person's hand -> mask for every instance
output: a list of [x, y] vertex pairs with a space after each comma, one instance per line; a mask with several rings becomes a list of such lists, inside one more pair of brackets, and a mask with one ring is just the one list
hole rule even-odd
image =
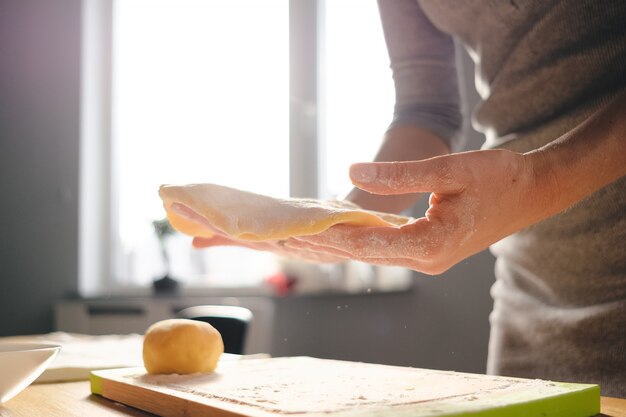
[[[447, 143], [429, 131], [415, 126], [394, 126], [385, 133], [384, 139], [375, 160], [397, 160], [401, 158], [407, 158], [411, 160], [423, 159], [438, 155], [448, 153]], [[348, 260], [352, 257], [348, 254], [329, 253], [305, 247], [293, 238], [280, 241], [274, 241], [254, 242], [238, 240], [224, 235], [221, 231], [213, 229], [207, 222], [191, 213], [187, 213], [189, 217], [201, 223], [206, 228], [211, 229], [215, 236], [208, 238], [196, 237], [193, 242], [195, 247], [200, 248], [215, 246], [236, 246], [271, 252], [280, 255], [312, 262], [333, 263]], [[355, 188], [346, 199], [360, 207], [365, 207], [369, 210], [398, 213], [414, 203], [419, 195], [398, 195], [382, 198]]]
[[375, 264], [401, 266], [431, 274], [438, 274], [448, 269], [456, 263], [508, 235], [544, 217], [543, 201], [536, 201], [536, 181], [530, 159], [525, 155], [503, 150], [484, 150], [437, 157], [421, 161], [399, 162], [358, 163], [352, 166], [350, 171], [351, 179], [357, 187], [375, 194], [396, 194], [430, 192], [429, 208], [423, 217], [399, 228], [381, 227], [359, 227], [338, 225], [318, 235], [299, 237], [286, 242], [286, 246], [294, 250], [302, 250]]
[[238, 240], [224, 235], [216, 231], [215, 235], [209, 238], [201, 237], [195, 237], [192, 242], [194, 247], [199, 248], [203, 248], [219, 246], [230, 246], [243, 247], [255, 250], [271, 252], [277, 255], [317, 263], [335, 263], [345, 261], [346, 258], [327, 253], [298, 247], [296, 243], [292, 242], [293, 238], [285, 240], [257, 241], [259, 242]]

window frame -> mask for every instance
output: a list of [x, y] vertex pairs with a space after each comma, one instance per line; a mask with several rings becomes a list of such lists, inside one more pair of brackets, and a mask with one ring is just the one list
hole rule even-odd
[[[117, 220], [113, 208], [116, 202], [113, 153], [112, 128], [112, 106], [113, 98], [112, 83], [113, 13], [116, 0], [82, 0], [81, 124], [79, 230], [79, 293], [84, 296], [92, 296], [115, 293], [127, 295], [145, 295], [150, 289], [118, 284], [113, 276], [115, 262], [119, 262], [114, 249], [114, 232]], [[289, 0], [289, 97], [289, 161], [290, 197], [315, 197], [320, 196], [318, 119], [319, 37], [320, 12], [324, 0]]]
[[79, 171], [79, 248], [78, 265], [79, 279], [78, 286], [80, 294], [84, 296], [98, 295], [110, 288], [112, 281], [111, 271], [112, 237], [112, 197], [111, 180], [112, 168], [111, 164], [112, 110], [112, 22], [113, 0], [82, 0], [81, 82], [81, 113]]

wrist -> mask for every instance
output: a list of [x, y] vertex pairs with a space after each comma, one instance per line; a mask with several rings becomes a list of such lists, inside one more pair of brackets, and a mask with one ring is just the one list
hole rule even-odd
[[626, 91], [614, 101], [565, 134], [539, 149], [524, 154], [524, 159], [536, 188], [534, 196], [542, 206], [545, 217], [562, 211], [626, 174], [626, 165], [623, 160], [626, 149], [626, 142], [624, 135], [626, 131]]
[[536, 208], [537, 215], [541, 218], [549, 216], [559, 209], [561, 194], [559, 188], [559, 182], [554, 167], [548, 155], [545, 152], [536, 151], [523, 154], [526, 172], [529, 179], [529, 197]]

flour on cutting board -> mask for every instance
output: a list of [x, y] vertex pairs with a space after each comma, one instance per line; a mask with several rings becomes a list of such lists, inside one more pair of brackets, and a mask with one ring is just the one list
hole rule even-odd
[[[269, 370], [267, 360], [247, 360], [221, 363], [215, 373], [200, 375], [132, 375], [125, 377], [141, 384], [153, 385], [178, 392], [183, 392], [199, 397], [250, 407], [273, 414], [303, 414], [336, 413], [356, 409], [368, 409], [397, 407], [438, 402], [457, 399], [464, 402], [472, 402], [487, 392], [491, 395], [507, 395], [532, 389], [550, 390], [555, 384], [545, 381], [508, 378], [430, 370], [336, 361], [327, 361], [333, 366], [320, 366], [320, 361], [309, 358], [273, 358]], [[294, 369], [294, 360], [299, 361]]]

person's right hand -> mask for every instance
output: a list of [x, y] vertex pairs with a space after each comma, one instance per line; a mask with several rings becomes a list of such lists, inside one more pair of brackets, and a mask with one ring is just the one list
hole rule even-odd
[[[366, 191], [383, 195], [430, 192], [429, 208], [424, 216], [399, 227], [376, 227], [337, 225], [317, 235], [295, 237], [295, 243], [287, 242], [288, 246], [325, 254], [330, 254], [376, 265], [400, 266], [429, 274], [442, 273], [460, 261], [484, 249], [489, 245], [508, 235], [534, 223], [550, 213], [551, 201], [560, 197], [545, 191], [556, 189], [550, 184], [538, 185], [535, 166], [542, 159], [505, 150], [482, 150], [436, 157], [420, 161], [353, 164], [350, 175], [355, 185]], [[545, 175], [540, 181], [549, 182], [551, 178]]]

